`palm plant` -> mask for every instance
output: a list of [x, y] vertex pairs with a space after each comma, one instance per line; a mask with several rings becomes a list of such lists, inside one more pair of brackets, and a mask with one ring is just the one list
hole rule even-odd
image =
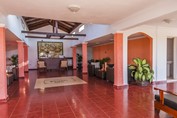
[[134, 58], [133, 61], [135, 64], [136, 65], [130, 65], [129, 68], [132, 72], [131, 71], [131, 76], [134, 77], [135, 80], [140, 81], [149, 81], [151, 83], [153, 80], [154, 71], [149, 67], [151, 66], [147, 63], [146, 59]]

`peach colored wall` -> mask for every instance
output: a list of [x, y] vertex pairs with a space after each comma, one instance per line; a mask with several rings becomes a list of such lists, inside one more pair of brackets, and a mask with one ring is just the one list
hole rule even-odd
[[102, 45], [94, 47], [93, 48], [93, 59], [97, 60], [95, 59], [101, 59], [106, 57], [110, 57], [111, 61], [110, 59], [110, 62], [107, 63], [112, 63], [113, 65], [114, 61], [114, 44], [112, 43], [110, 44]]
[[128, 64], [132, 64], [132, 62], [133, 64], [132, 59], [138, 57], [144, 59], [146, 59], [148, 63], [152, 66], [152, 39], [148, 37], [139, 39], [132, 40], [128, 40]]

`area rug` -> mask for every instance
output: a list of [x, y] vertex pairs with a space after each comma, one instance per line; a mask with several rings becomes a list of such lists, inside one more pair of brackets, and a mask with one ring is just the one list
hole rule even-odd
[[82, 84], [86, 84], [88, 83], [75, 76], [68, 76], [66, 77], [59, 77], [45, 78], [41, 78], [36, 80], [35, 87], [33, 88], [38, 89], [43, 89], [53, 87], [65, 86], [74, 85]]

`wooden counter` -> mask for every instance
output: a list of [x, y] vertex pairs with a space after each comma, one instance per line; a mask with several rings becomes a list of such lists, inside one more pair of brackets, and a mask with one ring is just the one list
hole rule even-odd
[[59, 69], [59, 65], [61, 60], [66, 59], [67, 59], [69, 68], [71, 65], [72, 67], [72, 57], [67, 57], [65, 58], [41, 58], [38, 60], [42, 60], [46, 62], [47, 68], [49, 70]]

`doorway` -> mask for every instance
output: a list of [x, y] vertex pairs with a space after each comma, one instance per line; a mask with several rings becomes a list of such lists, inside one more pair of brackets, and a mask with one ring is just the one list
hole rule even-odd
[[167, 74], [167, 80], [173, 80], [174, 78], [174, 45], [175, 41], [174, 43], [174, 38], [167, 38], [167, 66], [166, 70]]

